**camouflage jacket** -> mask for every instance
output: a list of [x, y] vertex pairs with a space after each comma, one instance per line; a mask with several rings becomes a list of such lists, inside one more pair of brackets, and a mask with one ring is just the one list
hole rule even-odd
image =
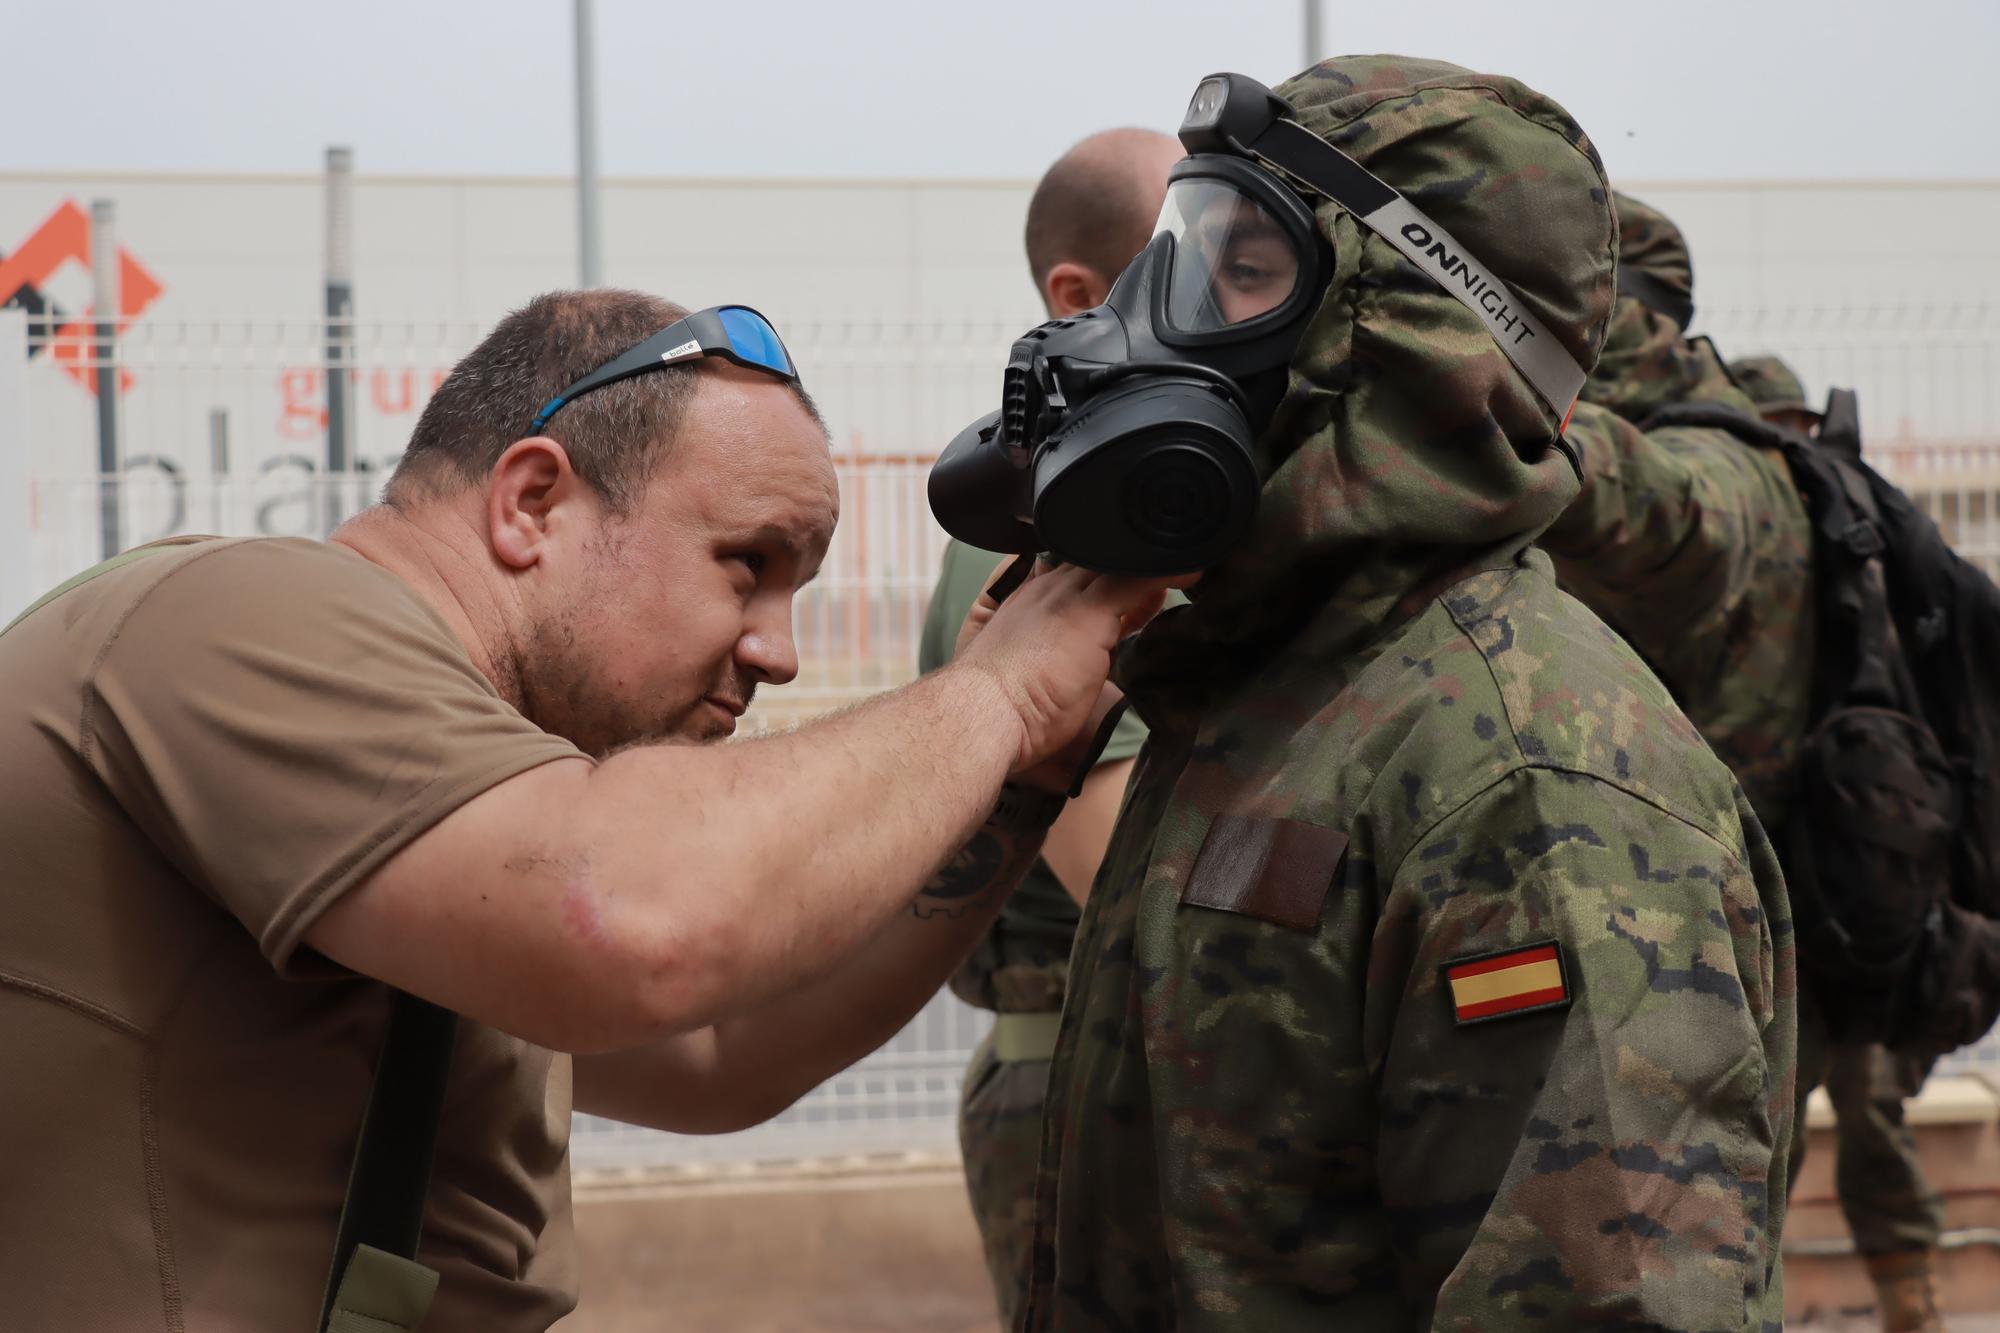
[[1647, 431], [1585, 402], [1575, 410], [1566, 436], [1581, 456], [1586, 489], [1543, 538], [1564, 588], [1624, 635], [1655, 670], [1712, 748], [1736, 774], [1767, 827], [1781, 827], [1792, 803], [1797, 758], [1810, 716], [1814, 622], [1810, 521], [1781, 454], [1750, 446], [1726, 431], [1683, 426]]
[[[1643, 432], [1638, 426], [1667, 404], [1713, 402], [1756, 415], [1751, 401], [1734, 387], [1710, 343], [1685, 339], [1674, 322], [1631, 298], [1620, 298], [1604, 351], [1564, 434], [1580, 456], [1585, 490], [1542, 537], [1564, 587], [1625, 636], [1659, 674], [1702, 735], [1737, 776], [1768, 828], [1781, 826], [1793, 798], [1797, 758], [1809, 720], [1813, 674], [1814, 596], [1810, 519], [1783, 456], [1721, 430], [1679, 426]], [[1689, 282], [1685, 242], [1665, 217], [1620, 196], [1621, 242], [1671, 288]]]
[[[1755, 821], [1650, 673], [1603, 627], [1560, 594], [1541, 559], [1460, 581], [1338, 673], [1291, 653], [1198, 708], [1143, 696], [1155, 734], [1086, 914], [1056, 1066], [1044, 1161], [1056, 1171], [1033, 1329], [1558, 1328], [1603, 1321], [1681, 1329], [1777, 1326], [1781, 1305], [1774, 1268], [1790, 1130], [1793, 1004], [1788, 927], [1777, 869]], [[1568, 1007], [1460, 1024], [1443, 970], [1455, 962], [1553, 942], [1567, 976]]]
[[[1479, 330], [1331, 204], [1319, 216], [1343, 268], [1293, 363], [1292, 386], [1265, 438], [1273, 463], [1252, 537], [1121, 654], [1117, 674], [1154, 731], [1081, 924], [1045, 1126], [1029, 1330], [1563, 1328], [1589, 1323], [1681, 1329], [1777, 1327], [1783, 1307], [1777, 1266], [1796, 1054], [1790, 921], [1772, 852], [1736, 786], [1630, 648], [1557, 588], [1547, 559], [1527, 546], [1576, 491], [1570, 465], [1544, 446], [1553, 427]], [[1285, 88], [1306, 122], [1412, 195], [1590, 358], [1610, 307], [1610, 224], [1594, 153], [1561, 110], [1515, 82], [1378, 56], [1329, 62]], [[1420, 192], [1411, 178], [1445, 160], [1467, 168]]]

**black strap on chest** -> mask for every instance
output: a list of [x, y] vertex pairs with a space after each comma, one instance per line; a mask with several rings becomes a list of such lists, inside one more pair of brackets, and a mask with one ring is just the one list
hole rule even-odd
[[354, 1155], [318, 1327], [325, 1333], [348, 1264], [358, 1246], [365, 1245], [400, 1258], [413, 1260], [419, 1244], [457, 1024], [455, 1013], [398, 990], [394, 997]]

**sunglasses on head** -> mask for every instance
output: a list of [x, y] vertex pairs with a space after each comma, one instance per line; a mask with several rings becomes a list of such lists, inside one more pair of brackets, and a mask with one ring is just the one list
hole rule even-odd
[[542, 407], [530, 425], [530, 433], [539, 432], [556, 412], [581, 395], [606, 385], [655, 370], [710, 356], [720, 356], [734, 363], [795, 382], [800, 379], [790, 355], [770, 322], [756, 310], [740, 305], [723, 305], [695, 312], [654, 334], [642, 342], [573, 383]]

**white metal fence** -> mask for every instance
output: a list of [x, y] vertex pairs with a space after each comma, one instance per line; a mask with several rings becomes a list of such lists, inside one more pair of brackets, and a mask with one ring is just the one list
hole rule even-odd
[[[322, 322], [142, 322], [121, 333], [114, 353], [121, 380], [120, 472], [112, 488], [123, 545], [187, 531], [322, 536], [332, 507], [347, 513], [369, 502], [437, 382], [482, 330], [434, 323], [356, 324], [340, 358], [354, 421], [354, 473], [329, 479], [323, 465], [327, 376], [326, 327]], [[782, 725], [905, 681], [914, 673], [917, 636], [944, 540], [925, 504], [924, 479], [936, 451], [963, 425], [993, 405], [1013, 321], [995, 318], [924, 324], [806, 321], [783, 330], [832, 429], [844, 512], [823, 576], [798, 602], [799, 683], [760, 695], [752, 726]], [[1719, 311], [1706, 324], [1729, 353], [1778, 352], [1812, 384], [1859, 387], [1871, 457], [1924, 503], [1958, 547], [2000, 573], [2000, 311], [1971, 307]], [[696, 1140], [582, 1120], [574, 1144], [579, 1169], [594, 1171], [952, 1148], [960, 1071], [989, 1018], [942, 994], [882, 1050], [826, 1084], [770, 1124], [743, 1134]], [[26, 347], [6, 347], [0, 321], [0, 358], [29, 358], [25, 394], [0, 391], [0, 447], [10, 429], [28, 434], [0, 450], [0, 466], [21, 458], [25, 478], [0, 477], [0, 488], [26, 485], [30, 587], [45, 588], [100, 558], [104, 480], [96, 473], [95, 355], [86, 330], [29, 326]], [[1953, 1063], [2000, 1070], [2000, 1041], [1990, 1041]]]

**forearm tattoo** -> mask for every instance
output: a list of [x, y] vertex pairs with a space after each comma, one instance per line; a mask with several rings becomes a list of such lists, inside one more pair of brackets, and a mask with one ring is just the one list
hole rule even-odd
[[957, 918], [969, 911], [981, 910], [1018, 883], [1040, 849], [1046, 831], [999, 828], [989, 823], [983, 826], [925, 885], [909, 909], [918, 919]]

